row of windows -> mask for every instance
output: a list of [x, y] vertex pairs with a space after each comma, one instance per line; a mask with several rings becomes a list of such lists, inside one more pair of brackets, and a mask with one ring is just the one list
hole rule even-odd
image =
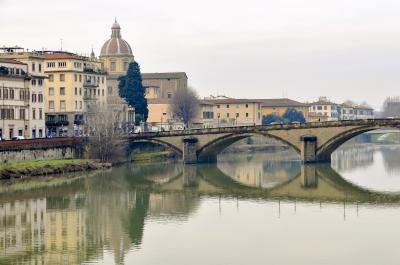
[[[100, 93], [104, 96], [105, 94], [104, 89], [101, 90], [101, 93], [100, 90], [101, 89], [97, 89], [97, 92], [96, 91], [96, 89], [89, 89], [89, 94], [92, 95], [96, 96], [96, 93], [97, 93], [98, 96], [100, 96]], [[56, 93], [54, 91], [54, 87], [49, 87], [48, 91], [48, 95], [51, 96], [52, 96]], [[65, 87], [60, 87], [59, 90], [59, 95], [66, 95], [66, 91]], [[74, 90], [74, 95], [77, 96], [78, 94], [78, 89], [76, 86]], [[79, 95], [82, 95], [82, 88], [79, 88]], [[85, 95], [88, 95], [87, 90], [85, 87]]]
[[[224, 105], [227, 107], [225, 108], [230, 108], [231, 105], [229, 104]], [[245, 108], [249, 108], [249, 104], [245, 104]], [[219, 105], [218, 103], [217, 108], [221, 108], [222, 105]], [[241, 106], [238, 104], [236, 104], [236, 108], [238, 108]], [[260, 104], [257, 104], [257, 108], [260, 109]]]
[[32, 103], [39, 102], [39, 103], [43, 102], [43, 94], [39, 93], [40, 94], [32, 94], [31, 97]]
[[[97, 77], [93, 76], [84, 75], [84, 79], [86, 82], [90, 81], [94, 84], [96, 80], [96, 78]], [[80, 74], [74, 74], [74, 81], [77, 82], [82, 82], [82, 75]], [[59, 80], [60, 82], [64, 82], [65, 80], [65, 74], [59, 74]], [[49, 74], [48, 77], [48, 81], [50, 82], [54, 82], [54, 74]], [[101, 83], [104, 84], [104, 75], [101, 79]], [[100, 83], [100, 78], [98, 75], [97, 79], [97, 83]]]
[[[67, 67], [66, 66], [66, 62], [64, 60], [63, 62], [59, 62], [57, 63], [58, 67], [63, 68]], [[56, 62], [48, 62], [47, 65], [48, 68], [54, 68], [56, 66]]]
[[43, 118], [43, 110], [44, 109], [40, 108], [38, 110], [34, 108], [32, 110], [32, 119], [35, 120], [37, 119], [42, 120]]
[[[328, 106], [326, 105], [323, 106], [319, 105], [317, 106], [313, 106], [312, 109], [315, 110], [327, 110], [328, 108]], [[333, 110], [337, 110], [337, 107], [332, 105], [331, 105], [330, 109]]]
[[[18, 119], [20, 120], [24, 120], [27, 118], [25, 114], [28, 112], [24, 109], [20, 108], [19, 111], [12, 108], [2, 108], [0, 111], [0, 119], [5, 120], [14, 120]], [[19, 112], [19, 116], [18, 117], [14, 114]]]
[[32, 79], [31, 82], [32, 86], [36, 86], [37, 85], [42, 86], [43, 84], [43, 80], [41, 79]]
[[[33, 62], [32, 61], [31, 68], [32, 72], [35, 72], [36, 70], [36, 64]], [[38, 72], [42, 72], [42, 66], [39, 62], [38, 65]]]
[[[226, 113], [226, 117], [228, 118], [233, 117], [239, 118], [240, 117], [240, 113], [238, 113], [232, 114], [232, 117], [230, 113]], [[250, 117], [249, 113], [245, 113], [245, 117], [247, 118]], [[217, 117], [220, 118], [221, 118], [221, 114], [219, 113], [217, 113]], [[258, 113], [259, 119], [260, 117], [260, 113]], [[204, 116], [204, 112], [203, 114], [203, 118], [205, 118]]]
[[[59, 104], [60, 108], [60, 110], [65, 110], [66, 108], [66, 101], [64, 100], [60, 100]], [[55, 106], [55, 102], [52, 100], [51, 99], [48, 103], [48, 105], [49, 109], [54, 110]]]
[[2, 88], [4, 89], [0, 89], [0, 99], [4, 99], [5, 100], [9, 99], [14, 100], [29, 100], [29, 91], [24, 89], [19, 89], [19, 98], [16, 97], [17, 94], [14, 92], [19, 88]]
[[[115, 61], [111, 61], [110, 64], [110, 70], [112, 71], [116, 71], [116, 63]], [[129, 62], [125, 61], [123, 63], [123, 71], [127, 71], [129, 66]]]

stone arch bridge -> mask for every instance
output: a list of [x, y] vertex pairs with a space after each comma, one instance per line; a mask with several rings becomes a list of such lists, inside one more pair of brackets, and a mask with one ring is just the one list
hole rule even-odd
[[217, 155], [225, 148], [237, 141], [255, 135], [262, 135], [272, 137], [281, 141], [289, 145], [300, 154], [301, 159], [303, 163], [322, 162], [330, 162], [331, 154], [342, 144], [352, 138], [362, 133], [382, 128], [389, 128], [400, 129], [400, 119], [372, 119], [368, 120], [339, 121], [325, 122], [320, 122], [297, 124], [269, 125], [232, 127], [196, 129], [177, 131], [155, 132], [150, 132], [130, 135], [126, 140], [133, 143], [144, 142], [150, 142], [168, 147], [181, 155], [184, 163], [212, 162], [216, 161]]

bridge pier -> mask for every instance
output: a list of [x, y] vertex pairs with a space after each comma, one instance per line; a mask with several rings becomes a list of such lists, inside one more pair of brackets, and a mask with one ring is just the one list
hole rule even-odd
[[310, 163], [317, 162], [317, 157], [316, 153], [317, 147], [317, 137], [313, 135], [304, 135], [300, 137], [301, 143], [301, 161], [304, 163]]
[[183, 139], [183, 150], [182, 155], [183, 163], [186, 164], [194, 164], [198, 162], [197, 155], [197, 145], [198, 139], [194, 137], [188, 137]]
[[190, 164], [192, 165], [184, 165], [183, 168], [183, 183], [184, 187], [197, 187], [199, 183], [199, 181], [197, 175], [197, 169], [196, 165]]

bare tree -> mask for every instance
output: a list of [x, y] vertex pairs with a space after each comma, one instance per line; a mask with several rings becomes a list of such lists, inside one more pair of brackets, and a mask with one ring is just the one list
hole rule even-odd
[[184, 124], [187, 129], [191, 122], [195, 119], [198, 114], [199, 110], [199, 97], [194, 89], [190, 87], [182, 89], [178, 89], [173, 96], [171, 104], [171, 111], [175, 118], [179, 118]]
[[120, 154], [122, 154], [121, 149], [121, 143], [122, 133], [118, 126], [119, 121], [118, 117], [118, 113], [98, 104], [92, 104], [89, 108], [86, 114], [86, 127], [89, 138], [90, 149], [92, 157], [96, 158], [102, 161], [113, 161], [118, 160]]

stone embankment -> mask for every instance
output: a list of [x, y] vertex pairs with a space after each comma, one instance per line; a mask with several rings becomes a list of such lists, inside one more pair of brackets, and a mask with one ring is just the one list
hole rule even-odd
[[79, 162], [60, 164], [51, 163], [37, 166], [34, 165], [30, 166], [8, 167], [2, 168], [0, 170], [0, 179], [21, 178], [41, 176], [51, 175], [56, 174], [61, 174], [73, 172], [85, 171], [101, 169], [109, 168], [112, 166], [111, 163], [102, 163], [95, 161], [79, 161]]

